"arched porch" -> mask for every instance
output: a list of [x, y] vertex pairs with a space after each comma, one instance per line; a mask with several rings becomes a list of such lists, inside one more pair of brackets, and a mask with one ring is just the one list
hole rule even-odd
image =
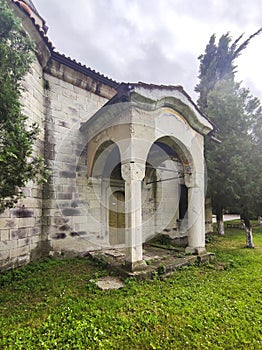
[[[205, 172], [203, 150], [203, 129], [206, 128], [205, 133], [213, 128], [207, 121], [203, 122], [197, 113], [192, 113], [188, 118], [180, 112], [182, 100], [173, 99], [164, 97], [157, 102], [162, 105], [157, 108], [150, 103], [141, 103], [134, 94], [135, 100], [119, 104], [116, 109], [112, 103], [113, 112], [106, 108], [104, 112], [100, 111], [100, 125], [96, 128], [94, 123], [98, 116], [94, 116], [84, 127], [91, 126], [92, 131], [96, 131], [94, 136], [90, 135], [87, 154], [88, 166], [88, 177], [101, 177], [101, 226], [108, 234], [108, 243], [112, 245], [124, 244], [126, 251], [126, 264], [132, 271], [144, 268], [142, 244], [145, 240], [164, 230], [171, 235], [184, 233], [188, 238], [188, 251], [197, 254], [205, 251], [204, 203], [205, 193]], [[107, 120], [110, 114], [111, 120]]]

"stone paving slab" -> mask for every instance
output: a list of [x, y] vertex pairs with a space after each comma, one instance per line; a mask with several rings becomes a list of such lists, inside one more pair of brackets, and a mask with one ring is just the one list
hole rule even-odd
[[[147, 264], [143, 270], [139, 271], [130, 271], [125, 264], [125, 256], [124, 249], [112, 249], [91, 253], [92, 258], [99, 261], [103, 260], [107, 265], [108, 269], [112, 271], [123, 278], [133, 277], [139, 279], [146, 279], [151, 278], [156, 275], [170, 275], [172, 272], [180, 267], [213, 260], [216, 256], [212, 253], [208, 253], [197, 255], [188, 255], [182, 252], [154, 247], [147, 246], [143, 253], [144, 260]], [[104, 284], [106, 290], [107, 283], [105, 280]]]
[[111, 276], [105, 276], [107, 277], [100, 278], [96, 283], [97, 287], [103, 290], [119, 289], [123, 287], [124, 287], [124, 285], [123, 281], [119, 278]]

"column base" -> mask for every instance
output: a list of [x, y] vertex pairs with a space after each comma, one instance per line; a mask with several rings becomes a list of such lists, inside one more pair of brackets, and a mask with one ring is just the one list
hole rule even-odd
[[131, 262], [129, 261], [125, 261], [125, 265], [124, 266], [127, 270], [131, 272], [142, 271], [146, 269], [147, 267], [147, 265], [145, 261], [144, 260], [140, 260], [140, 261]]
[[190, 246], [186, 247], [185, 252], [189, 254], [199, 255], [204, 254], [208, 253], [207, 252], [205, 247], [188, 247]]

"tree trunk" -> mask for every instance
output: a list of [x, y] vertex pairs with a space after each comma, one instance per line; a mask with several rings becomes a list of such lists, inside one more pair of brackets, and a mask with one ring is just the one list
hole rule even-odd
[[246, 248], [252, 248], [256, 247], [254, 245], [252, 231], [252, 227], [250, 223], [250, 220], [246, 218], [243, 221], [243, 225], [245, 229], [246, 235]]
[[250, 216], [248, 211], [246, 207], [242, 206], [242, 210], [241, 217], [244, 229], [245, 229], [246, 233], [246, 247], [249, 248], [254, 248], [253, 238], [252, 231], [252, 227], [250, 221]]
[[220, 235], [224, 235], [225, 233], [224, 228], [223, 213], [222, 209], [218, 208], [220, 209], [217, 209], [216, 217], [217, 225], [217, 233]]

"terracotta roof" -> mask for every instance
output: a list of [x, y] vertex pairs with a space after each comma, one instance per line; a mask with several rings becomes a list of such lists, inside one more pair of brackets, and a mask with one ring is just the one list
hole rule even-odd
[[[42, 37], [44, 41], [49, 48], [49, 49], [53, 49], [54, 47], [52, 43], [46, 34], [48, 28], [45, 23], [41, 16], [39, 16], [37, 12], [35, 14], [34, 12], [24, 1], [18, 0], [12, 0], [12, 2], [16, 4], [31, 20], [34, 25]], [[37, 17], [42, 20], [42, 26], [38, 23], [37, 22]]]
[[22, 0], [29, 5], [36, 14], [42, 18], [39, 14], [39, 13], [31, 0]]
[[[30, 19], [38, 31], [45, 43], [48, 47], [50, 51], [51, 57], [55, 60], [69, 67], [103, 83], [115, 89], [119, 86], [119, 82], [115, 81], [100, 73], [82, 64], [71, 58], [59, 53], [59, 52], [54, 51], [55, 47], [54, 46], [46, 34], [48, 28], [45, 23], [46, 22], [42, 18], [38, 13], [32, 2], [30, 0], [30, 6], [23, 1], [19, 0], [12, 0], [12, 2], [16, 4]], [[41, 27], [37, 20], [37, 16], [41, 19], [43, 24]]]

